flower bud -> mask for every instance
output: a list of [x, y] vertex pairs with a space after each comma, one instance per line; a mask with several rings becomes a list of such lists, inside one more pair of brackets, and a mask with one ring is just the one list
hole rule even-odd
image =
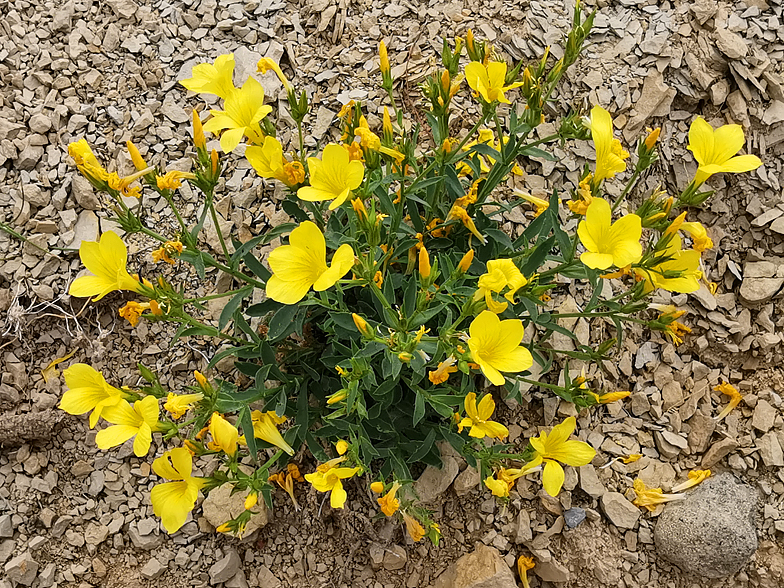
[[645, 146], [648, 150], [652, 150], [654, 147], [659, 137], [661, 131], [661, 127], [657, 127], [657, 128], [651, 131], [646, 138], [644, 142]]
[[381, 482], [376, 481], [378, 482], [374, 482], [370, 485], [370, 489], [375, 493], [379, 494], [383, 492], [384, 488], [384, 484]]
[[430, 275], [432, 270], [428, 253], [424, 245], [419, 252], [419, 271], [420, 275], [423, 279], [427, 279]]
[[458, 265], [458, 270], [462, 273], [466, 273], [468, 270], [473, 260], [474, 256], [474, 251], [475, 250], [471, 249], [463, 256]]
[[258, 496], [254, 491], [248, 494], [245, 500], [244, 506], [245, 510], [249, 510], [253, 508], [257, 504]]
[[352, 313], [352, 318], [357, 329], [363, 336], [372, 338], [373, 334], [370, 328], [365, 320], [360, 316], [355, 313]]
[[398, 357], [402, 362], [407, 363], [413, 358], [413, 355], [409, 352], [404, 352], [406, 351], [398, 353]]
[[219, 169], [219, 157], [217, 152], [214, 148], [211, 153], [211, 172], [213, 177], [217, 177]]
[[339, 440], [335, 445], [336, 451], [337, 451], [339, 455], [343, 455], [348, 451], [349, 447], [349, 443], [344, 440]]
[[192, 112], [193, 134], [193, 141], [197, 151], [206, 150], [206, 141], [202, 125], [199, 114], [194, 108]]
[[194, 372], [194, 376], [197, 382], [202, 389], [208, 389], [209, 385], [207, 380], [205, 376], [197, 370], [195, 371]]
[[136, 169], [140, 171], [145, 170], [148, 166], [136, 147], [129, 139], [126, 144], [133, 163]]
[[390, 71], [391, 69], [386, 46], [383, 40], [379, 42], [380, 69], [382, 76], [386, 76], [390, 75]]

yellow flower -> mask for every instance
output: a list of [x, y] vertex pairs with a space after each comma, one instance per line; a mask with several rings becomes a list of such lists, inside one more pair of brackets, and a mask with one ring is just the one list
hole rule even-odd
[[466, 273], [470, 267], [472, 263], [474, 256], [474, 251], [475, 250], [471, 249], [462, 257], [457, 266], [457, 270], [462, 273]]
[[384, 489], [384, 485], [383, 482], [376, 481], [376, 482], [371, 483], [370, 487], [371, 491], [378, 494], [382, 493]]
[[340, 456], [344, 455], [348, 450], [350, 446], [348, 442], [344, 440], [339, 440], [335, 445], [336, 450]]
[[153, 251], [152, 256], [153, 262], [158, 263], [162, 261], [171, 264], [169, 265], [174, 265], [175, 261], [171, 256], [181, 254], [183, 250], [183, 244], [179, 240], [175, 241], [166, 241], [162, 247]]
[[605, 199], [595, 198], [587, 210], [585, 220], [581, 221], [578, 227], [578, 234], [581, 241], [587, 250], [579, 257], [585, 265], [593, 269], [606, 269], [612, 266], [623, 267], [639, 260], [642, 253], [642, 247], [640, 241], [642, 233], [641, 218], [635, 214], [630, 214], [625, 216], [613, 223], [610, 205]]
[[92, 410], [89, 421], [90, 428], [94, 427], [105, 408], [118, 404], [125, 397], [123, 392], [107, 383], [102, 373], [96, 370], [87, 364], [77, 363], [63, 371], [66, 384], [69, 389], [64, 393], [59, 405], [59, 408], [72, 415], [80, 415]]
[[705, 227], [701, 223], [695, 222], [683, 222], [680, 227], [680, 230], [687, 232], [691, 237], [693, 242], [693, 248], [697, 251], [702, 252], [706, 250], [712, 249], [714, 244], [708, 235]]
[[467, 341], [473, 361], [477, 363], [484, 374], [494, 385], [499, 386], [504, 385], [505, 379], [501, 372], [521, 372], [530, 368], [533, 362], [531, 354], [526, 348], [520, 345], [524, 334], [524, 329], [521, 320], [511, 319], [502, 321], [491, 311], [485, 310], [474, 319], [469, 328], [470, 337]]
[[432, 270], [428, 253], [424, 246], [420, 248], [418, 256], [419, 260], [419, 273], [422, 278], [425, 279], [429, 278]]
[[120, 237], [112, 231], [106, 231], [101, 236], [99, 242], [82, 241], [79, 251], [81, 261], [93, 275], [78, 277], [71, 285], [69, 291], [70, 295], [82, 298], [94, 296], [93, 301], [99, 300], [112, 291], [121, 290], [142, 291], [142, 284], [130, 275], [126, 269], [127, 257], [127, 249]]
[[377, 499], [377, 501], [380, 506], [381, 510], [387, 517], [391, 517], [399, 509], [400, 503], [395, 497], [397, 492], [401, 486], [396, 480], [387, 494]]
[[688, 473], [688, 479], [672, 488], [673, 492], [679, 492], [693, 487], [699, 484], [710, 476], [712, 472], [709, 470], [693, 470]]
[[[696, 250], [682, 250], [680, 236], [676, 234], [671, 237], [664, 254], [670, 258], [650, 269], [634, 268], [637, 278], [646, 282], [645, 291], [649, 292], [657, 288], [661, 288], [672, 292], [687, 293], [696, 292], [699, 288], [699, 279], [703, 276], [700, 267], [700, 252]], [[680, 277], [665, 277], [665, 272], [680, 272]]]
[[294, 455], [294, 450], [284, 439], [277, 427], [278, 425], [283, 424], [286, 420], [285, 416], [280, 417], [273, 411], [268, 411], [264, 413], [258, 410], [254, 410], [251, 414], [254, 432], [254, 437], [258, 438], [284, 451], [290, 455]]
[[290, 188], [304, 181], [304, 167], [300, 178], [299, 170], [302, 165], [298, 162], [290, 162], [284, 157], [281, 143], [275, 138], [271, 136], [266, 136], [262, 146], [249, 146], [246, 150], [246, 158], [261, 177], [278, 179]]
[[331, 492], [330, 501], [331, 508], [344, 508], [345, 502], [347, 498], [347, 494], [340, 480], [350, 478], [360, 471], [360, 467], [349, 468], [336, 466], [346, 459], [342, 457], [330, 461], [317, 467], [317, 471], [313, 473], [305, 475], [305, 479], [319, 492]]
[[135, 436], [133, 447], [135, 456], [140, 457], [147, 455], [152, 441], [152, 433], [159, 429], [158, 417], [159, 413], [158, 399], [152, 396], [146, 396], [132, 405], [123, 399], [115, 405], [105, 408], [102, 413], [103, 418], [114, 425], [100, 431], [96, 435], [96, 444], [101, 449], [107, 449], [122, 444], [131, 438]]
[[658, 140], [662, 128], [658, 127], [652, 130], [648, 128], [649, 133], [644, 141], [644, 145], [649, 151], [652, 150]]
[[500, 498], [508, 498], [510, 489], [506, 482], [496, 479], [492, 476], [488, 476], [484, 481], [486, 487], [491, 490], [492, 494]]
[[189, 512], [193, 510], [199, 491], [205, 483], [205, 479], [192, 476], [192, 456], [186, 448], [180, 447], [168, 451], [154, 461], [152, 465], [153, 470], [159, 477], [173, 481], [155, 485], [150, 494], [154, 514], [160, 517], [163, 525], [168, 533], [174, 533], [181, 528], [187, 518]]
[[296, 465], [292, 464], [288, 464], [288, 473], [280, 472], [269, 477], [268, 481], [277, 483], [290, 497], [295, 508], [298, 511], [300, 507], [296, 499], [294, 491], [294, 480], [303, 481], [303, 480]]
[[535, 208], [535, 217], [539, 216], [549, 208], [549, 202], [541, 198], [536, 197], [524, 192], [515, 190], [514, 193], [519, 197], [533, 205]]
[[383, 40], [379, 42], [380, 71], [383, 76], [390, 75], [390, 63], [388, 58], [388, 54], [386, 46]]
[[219, 56], [213, 64], [206, 63], [195, 65], [192, 69], [192, 77], [180, 82], [185, 88], [198, 93], [214, 94], [227, 101], [237, 90], [233, 83], [233, 75], [235, 64], [233, 53]]
[[675, 500], [679, 500], [685, 498], [685, 494], [664, 494], [660, 488], [647, 488], [645, 484], [640, 478], [634, 480], [633, 486], [636, 497], [633, 504], [641, 508], [646, 508], [649, 512], [653, 512], [659, 504]]
[[255, 78], [249, 77], [240, 89], [231, 94], [224, 102], [224, 110], [211, 110], [212, 118], [203, 125], [204, 130], [216, 134], [221, 130], [220, 145], [225, 154], [236, 149], [243, 137], [247, 135], [252, 141], [258, 141], [261, 137], [260, 121], [272, 111], [271, 106], [263, 104], [264, 98], [264, 91], [262, 86]]
[[711, 175], [722, 172], [739, 173], [753, 170], [761, 166], [762, 162], [757, 156], [751, 155], [734, 156], [743, 146], [745, 142], [742, 126], [736, 124], [724, 125], [715, 130], [703, 118], [696, 118], [689, 129], [689, 144], [687, 148], [691, 150], [699, 166], [694, 179], [697, 185], [704, 183]]
[[535, 565], [533, 558], [526, 557], [521, 555], [518, 559], [517, 563], [518, 573], [521, 581], [524, 588], [529, 588], [530, 586], [527, 575], [527, 571], [533, 568]]
[[470, 62], [465, 69], [465, 74], [468, 85], [475, 91], [479, 93], [486, 103], [491, 103], [497, 101], [508, 104], [511, 104], [505, 95], [506, 91], [522, 86], [522, 82], [516, 82], [508, 86], [504, 86], [507, 69], [507, 64], [502, 62], [492, 62], [486, 65], [478, 62]]
[[210, 450], [217, 451], [222, 451], [228, 455], [232, 456], [236, 453], [239, 438], [239, 434], [235, 426], [225, 419], [222, 415], [214, 411], [210, 420], [209, 429], [212, 439], [207, 445]]
[[451, 208], [447, 218], [447, 220], [452, 219], [459, 219], [467, 229], [483, 243], [485, 243], [485, 239], [479, 231], [470, 216], [464, 208], [456, 204]]
[[557, 496], [563, 484], [565, 477], [564, 471], [559, 462], [575, 467], [586, 465], [591, 462], [596, 453], [590, 445], [581, 441], [569, 440], [576, 427], [576, 421], [574, 417], [569, 417], [560, 424], [553, 427], [549, 434], [543, 431], [538, 437], [533, 437], [529, 441], [536, 452], [536, 459], [532, 463], [544, 461], [544, 469], [542, 478], [544, 490], [552, 496]]
[[287, 92], [292, 92], [293, 88], [286, 76], [283, 73], [279, 65], [271, 59], [265, 57], [260, 59], [257, 65], [257, 71], [260, 73], [265, 74], [271, 69], [277, 76], [283, 85]]
[[403, 512], [402, 514], [407, 531], [411, 539], [415, 542], [419, 542], [425, 535], [425, 531], [421, 524], [413, 517], [406, 512]]
[[741, 401], [743, 397], [736, 388], [729, 383], [725, 382], [718, 385], [712, 389], [730, 397], [730, 400], [728, 404], [716, 418], [717, 422], [721, 420], [729, 414]]
[[131, 325], [133, 327], [137, 326], [140, 317], [145, 310], [149, 310], [153, 301], [149, 303], [139, 303], [135, 301], [130, 301], [120, 308], [118, 312], [121, 317], [127, 320]]
[[174, 420], [177, 420], [183, 416], [188, 410], [192, 408], [193, 403], [197, 402], [203, 399], [203, 394], [199, 393], [180, 395], [169, 393], [163, 407], [167, 411], [169, 412]]
[[308, 158], [308, 166], [310, 173], [310, 186], [305, 186], [298, 189], [297, 194], [300, 199], [308, 201], [315, 201], [332, 200], [329, 209], [334, 209], [341, 205], [348, 198], [352, 191], [359, 187], [364, 177], [364, 165], [359, 161], [350, 161], [348, 152], [340, 145], [332, 143], [326, 146], [322, 154], [322, 159], [314, 158]]
[[73, 159], [78, 169], [83, 175], [89, 179], [91, 178], [98, 181], [106, 182], [109, 175], [105, 169], [98, 161], [86, 140], [83, 138], [76, 142], [69, 143], [68, 152]]
[[525, 286], [528, 282], [511, 259], [500, 259], [487, 261], [487, 272], [479, 277], [477, 290], [472, 298], [477, 301], [484, 297], [488, 309], [497, 314], [507, 309], [507, 302], [496, 302], [492, 297], [493, 292], [499, 293], [506, 288], [508, 289], [504, 296], [510, 303], [515, 304], [514, 294], [521, 288]]
[[508, 436], [509, 432], [505, 426], [499, 423], [489, 420], [495, 409], [495, 403], [491, 394], [486, 394], [477, 406], [477, 398], [476, 393], [470, 392], [466, 397], [464, 401], [464, 406], [467, 416], [462, 419], [458, 425], [458, 431], [462, 432], [463, 428], [470, 426], [469, 436], [475, 438], [483, 438], [486, 436], [500, 439]]
[[596, 151], [596, 169], [593, 181], [597, 183], [607, 178], [612, 178], [618, 173], [625, 171], [626, 167], [625, 159], [629, 158], [629, 153], [623, 149], [619, 140], [613, 137], [613, 123], [610, 114], [600, 106], [594, 106], [591, 112], [591, 121], [590, 128]]
[[268, 296], [274, 300], [286, 304], [295, 304], [306, 296], [311, 287], [317, 291], [323, 291], [331, 287], [349, 271], [354, 263], [354, 252], [349, 244], [342, 244], [335, 253], [329, 268], [326, 262], [326, 244], [323, 234], [313, 222], [305, 221], [290, 233], [289, 245], [279, 246], [270, 253], [268, 261], [273, 274], [267, 282], [266, 291]]
[[641, 454], [629, 454], [631, 455], [621, 458], [621, 460], [625, 464], [627, 464], [635, 462], [642, 458], [644, 456]]
[[459, 370], [455, 365], [457, 359], [451, 355], [449, 358], [439, 363], [436, 369], [428, 373], [429, 380], [435, 385], [439, 385], [445, 382], [449, 379], [450, 374], [457, 372]]
[[168, 172], [163, 176], [157, 176], [156, 181], [157, 187], [161, 190], [174, 190], [181, 187], [183, 179], [195, 179], [196, 176], [193, 173], [174, 170]]
[[574, 213], [580, 215], [585, 215], [589, 206], [593, 202], [593, 197], [591, 189], [592, 174], [588, 174], [582, 181], [580, 181], [577, 193], [578, 199], [577, 201], [571, 200], [567, 201], [568, 208]]
[[112, 171], [109, 175], [106, 181], [110, 189], [115, 190], [125, 197], [130, 197], [141, 198], [141, 186], [130, 186], [134, 181], [144, 174], [144, 172], [137, 172], [134, 175], [120, 178], [118, 174]]

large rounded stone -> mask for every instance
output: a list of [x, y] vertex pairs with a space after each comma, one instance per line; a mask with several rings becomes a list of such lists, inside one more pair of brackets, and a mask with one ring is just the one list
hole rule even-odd
[[757, 537], [754, 519], [758, 502], [758, 495], [755, 489], [730, 474], [721, 474], [710, 478], [688, 493], [684, 500], [667, 504], [658, 520], [654, 533], [656, 549], [660, 556], [681, 568], [684, 572], [710, 578], [719, 578], [734, 574], [746, 563], [757, 549]]

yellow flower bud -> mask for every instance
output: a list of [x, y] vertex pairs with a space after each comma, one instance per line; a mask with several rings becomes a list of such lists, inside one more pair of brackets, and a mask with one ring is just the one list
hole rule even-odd
[[327, 398], [327, 404], [330, 405], [335, 404], [343, 400], [347, 397], [347, 389], [342, 389]]
[[419, 271], [420, 275], [423, 279], [427, 279], [430, 275], [432, 270], [428, 253], [424, 245], [419, 252]]
[[406, 363], [410, 361], [413, 357], [412, 353], [407, 352], [403, 352], [399, 353], [398, 357], [402, 362]]
[[219, 159], [217, 151], [214, 148], [211, 153], [211, 171], [213, 176], [217, 176], [219, 165]]
[[379, 44], [380, 68], [382, 75], [390, 75], [390, 65], [386, 46], [383, 40]]
[[337, 451], [339, 455], [343, 455], [348, 451], [349, 447], [349, 443], [344, 440], [339, 440], [335, 445], [336, 451]]
[[194, 372], [194, 376], [197, 382], [202, 389], [206, 389], [210, 387], [207, 380], [205, 376], [197, 370], [195, 371]]
[[357, 329], [361, 334], [368, 337], [372, 337], [373, 334], [368, 325], [366, 321], [360, 316], [355, 313], [352, 313], [352, 318]]
[[136, 169], [140, 171], [147, 169], [148, 165], [142, 157], [135, 145], [129, 140], [126, 143], [126, 144], [133, 163]]
[[474, 251], [475, 250], [471, 249], [463, 256], [458, 265], [458, 270], [462, 273], [466, 273], [468, 270], [473, 260], [474, 256]]
[[644, 142], [646, 148], [649, 150], [653, 149], [659, 137], [661, 131], [661, 127], [657, 127], [657, 128], [651, 131], [646, 138]]
[[206, 149], [206, 142], [200, 117], [197, 111], [194, 108], [192, 112], [193, 134], [193, 139], [194, 145], [198, 150], [202, 150]]
[[257, 503], [258, 496], [255, 492], [251, 492], [246, 498], [244, 505], [245, 510], [249, 510], [253, 508]]
[[394, 133], [388, 108], [385, 105], [383, 112], [383, 119], [382, 128], [384, 136], [392, 137]]
[[384, 484], [381, 482], [376, 481], [378, 482], [374, 482], [370, 485], [370, 489], [375, 493], [379, 494], [383, 492], [384, 488]]

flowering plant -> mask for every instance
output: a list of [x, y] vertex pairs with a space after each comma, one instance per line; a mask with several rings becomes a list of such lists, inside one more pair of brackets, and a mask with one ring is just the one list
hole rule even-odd
[[[218, 529], [241, 533], [254, 511], [259, 493], [270, 507], [276, 484], [295, 500], [295, 482], [304, 480], [292, 460], [304, 446], [321, 464], [303, 478], [319, 492], [329, 492], [332, 508], [345, 508], [347, 479], [364, 476], [379, 496], [380, 516], [399, 517], [414, 540], [440, 538], [438, 525], [419, 504], [411, 482], [419, 464], [440, 465], [439, 441], [448, 443], [476, 467], [490, 492], [505, 500], [518, 478], [541, 471], [545, 491], [556, 496], [564, 483], [563, 465], [589, 464], [596, 452], [586, 442], [570, 439], [578, 423], [573, 416], [519, 448], [504, 442], [510, 431], [495, 419], [495, 394], [518, 401], [530, 385], [551, 391], [580, 409], [623, 399], [630, 392], [600, 391], [583, 375], [573, 378], [568, 362], [602, 362], [622, 343], [625, 322], [643, 323], [679, 342], [688, 328], [675, 320], [684, 312], [649, 302], [656, 289], [690, 293], [700, 287], [702, 251], [713, 246], [704, 227], [673, 211], [701, 204], [710, 194], [699, 189], [712, 173], [745, 171], [761, 165], [754, 155], [732, 157], [743, 145], [741, 128], [731, 124], [714, 131], [702, 118], [693, 122], [689, 147], [700, 165], [694, 180], [679, 195], [641, 194], [633, 212], [628, 198], [657, 157], [658, 128], [638, 141], [633, 171], [618, 197], [610, 199], [604, 187], [626, 170], [630, 155], [615, 137], [610, 113], [595, 105], [587, 118], [573, 111], [559, 121], [555, 134], [534, 138], [559, 80], [578, 57], [594, 20], [577, 5], [562, 57], [511, 67], [497, 59], [491, 46], [470, 34], [443, 44], [440, 67], [422, 85], [428, 128], [414, 124], [397, 105], [387, 48], [380, 44], [381, 85], [390, 103], [381, 113], [381, 129], [373, 129], [361, 103], [346, 103], [337, 116], [334, 140], [311, 153], [304, 143], [311, 105], [305, 92], [298, 93], [277, 63], [265, 58], [258, 63], [259, 73], [273, 72], [283, 83], [297, 133], [290, 149], [275, 136], [284, 117], [266, 103], [262, 84], [252, 76], [235, 88], [232, 54], [198, 66], [182, 85], [196, 93], [217, 95], [223, 102], [202, 126], [202, 114], [193, 111], [194, 164], [191, 172], [167, 171], [149, 166], [130, 141], [127, 146], [137, 172], [125, 178], [105, 170], [84, 139], [70, 145], [70, 153], [84, 177], [112, 198], [116, 221], [127, 234], [140, 233], [159, 242], [154, 262], [189, 264], [201, 279], [213, 270], [225, 274], [236, 288], [195, 298], [162, 277], [150, 281], [128, 273], [126, 247], [119, 236], [107, 231], [97, 243], [83, 243], [79, 253], [89, 272], [71, 284], [71, 295], [99, 299], [116, 290], [132, 291], [145, 301], [129, 301], [118, 312], [134, 326], [141, 320], [178, 322], [177, 337], [213, 337], [222, 343], [207, 369], [226, 357], [234, 360], [234, 381], [195, 373], [196, 383], [183, 395], [164, 390], [155, 372], [138, 365], [148, 385], [139, 390], [114, 387], [92, 367], [77, 363], [64, 372], [68, 388], [60, 407], [73, 415], [91, 411], [91, 427], [102, 418], [113, 425], [100, 431], [95, 441], [104, 449], [134, 439], [134, 454], [146, 456], [155, 434], [172, 447], [152, 463], [157, 475], [167, 480], [152, 490], [152, 506], [170, 533], [182, 527], [200, 494], [227, 483], [247, 495], [245, 511]], [[294, 221], [242, 240], [223, 233], [214, 201], [229, 154], [243, 146], [245, 158], [260, 176], [285, 187], [282, 208]], [[546, 199], [513, 188], [529, 158], [555, 159], [546, 147], [591, 139], [596, 150], [596, 166], [586, 168], [565, 204], [555, 188]], [[145, 185], [171, 206], [180, 229], [164, 235], [150, 227], [141, 205], [129, 206], [125, 197], [139, 197]], [[571, 312], [556, 312], [550, 301], [572, 282], [586, 283], [590, 293], [583, 307]], [[469, 130], [457, 129], [454, 99], [469, 91], [482, 111]], [[196, 219], [185, 218], [176, 204], [183, 181], [204, 194]], [[499, 228], [504, 214], [520, 206], [528, 213], [528, 225], [514, 237]], [[194, 476], [194, 459], [217, 455], [222, 465], [209, 477]], [[197, 318], [204, 302], [220, 298], [228, 299], [215, 323]], [[209, 216], [220, 246], [214, 256], [198, 242]], [[597, 326], [586, 341], [562, 324], [578, 318]], [[289, 240], [260, 259], [260, 248], [282, 238]], [[222, 154], [208, 148], [204, 132], [216, 134]], [[641, 318], [650, 307], [660, 311], [658, 318]], [[570, 345], [556, 348], [555, 334]], [[563, 366], [562, 379], [547, 377]]]

